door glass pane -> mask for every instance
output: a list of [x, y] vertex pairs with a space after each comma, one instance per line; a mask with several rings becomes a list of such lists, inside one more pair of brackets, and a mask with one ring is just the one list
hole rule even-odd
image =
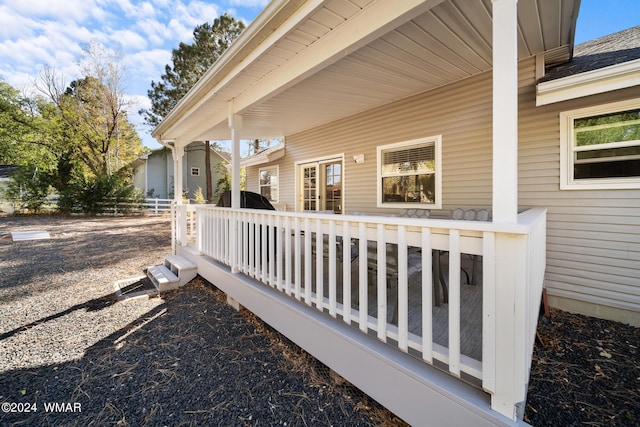
[[317, 169], [315, 166], [303, 167], [303, 210], [307, 211], [310, 210], [315, 211], [317, 207], [316, 208], [317, 176]]
[[341, 213], [341, 200], [342, 202], [341, 193], [342, 188], [341, 171], [341, 163], [334, 163], [325, 165], [325, 173], [326, 177], [325, 190], [325, 209], [332, 210], [336, 213]]

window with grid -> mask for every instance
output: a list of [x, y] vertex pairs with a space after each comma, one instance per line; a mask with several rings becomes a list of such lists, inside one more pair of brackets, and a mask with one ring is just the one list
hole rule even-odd
[[191, 175], [194, 176], [199, 176], [200, 174], [200, 169], [197, 167], [191, 167]]
[[437, 136], [378, 147], [378, 207], [396, 207], [401, 208], [420, 205], [438, 209], [441, 205], [441, 186], [440, 182], [441, 170], [441, 137]]
[[561, 164], [561, 189], [595, 189], [640, 188], [640, 99], [569, 112], [561, 114], [561, 146], [563, 157]]
[[260, 194], [267, 198], [272, 202], [278, 202], [279, 197], [278, 190], [278, 170], [277, 166], [275, 167], [263, 168], [259, 170], [259, 190]]

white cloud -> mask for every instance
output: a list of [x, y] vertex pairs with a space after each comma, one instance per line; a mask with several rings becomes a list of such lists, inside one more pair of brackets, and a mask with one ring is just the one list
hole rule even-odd
[[156, 46], [164, 45], [166, 43], [167, 31], [167, 27], [162, 23], [156, 20], [146, 19], [137, 22], [136, 25], [143, 35], [151, 45]]
[[146, 91], [151, 88], [151, 81], [159, 81], [161, 76], [164, 72], [164, 66], [170, 63], [171, 59], [171, 53], [169, 50], [157, 49], [152, 50], [143, 51], [127, 55], [124, 62], [127, 72], [127, 80], [126, 84], [127, 93], [144, 93], [146, 96]]
[[33, 35], [32, 28], [36, 23], [36, 22], [15, 12], [5, 5], [1, 5], [0, 8], [0, 39], [3, 40], [12, 39], [21, 36], [29, 36]]
[[110, 39], [114, 41], [122, 47], [123, 52], [136, 52], [147, 48], [148, 44], [144, 37], [138, 33], [128, 29], [126, 30], [118, 30], [111, 33]]
[[89, 17], [100, 18], [103, 14], [100, 8], [98, 8], [93, 0], [66, 0], [62, 1], [42, 0], [31, 0], [27, 1], [21, 0], [5, 0], [4, 5], [20, 14], [34, 17], [47, 18], [53, 19], [60, 22], [76, 22], [85, 20]]
[[[193, 29], [198, 25], [208, 22], [212, 22], [215, 18], [219, 16], [219, 8], [216, 4], [203, 2], [198, 0], [194, 0], [186, 3], [178, 2], [174, 7], [172, 15], [173, 19], [169, 21], [169, 28], [179, 41], [191, 43], [193, 40]], [[175, 43], [175, 48], [179, 43]]]
[[258, 8], [262, 9], [266, 7], [266, 6], [269, 2], [269, 0], [230, 0], [229, 3], [231, 6], [235, 6], [243, 8]]

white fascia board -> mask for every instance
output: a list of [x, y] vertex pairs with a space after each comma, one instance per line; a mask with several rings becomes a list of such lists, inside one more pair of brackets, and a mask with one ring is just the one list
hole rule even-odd
[[540, 106], [587, 96], [640, 85], [640, 59], [631, 61], [559, 79], [537, 84], [536, 106]]

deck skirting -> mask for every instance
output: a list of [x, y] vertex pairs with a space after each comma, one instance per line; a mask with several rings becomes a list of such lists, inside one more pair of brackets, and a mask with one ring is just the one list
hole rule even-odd
[[346, 324], [244, 275], [231, 273], [229, 268], [209, 258], [186, 246], [177, 246], [177, 253], [196, 264], [199, 274], [285, 336], [400, 417], [412, 425], [448, 426], [457, 425], [491, 426], [526, 425], [523, 421], [513, 421], [490, 409], [490, 395], [373, 338]]

